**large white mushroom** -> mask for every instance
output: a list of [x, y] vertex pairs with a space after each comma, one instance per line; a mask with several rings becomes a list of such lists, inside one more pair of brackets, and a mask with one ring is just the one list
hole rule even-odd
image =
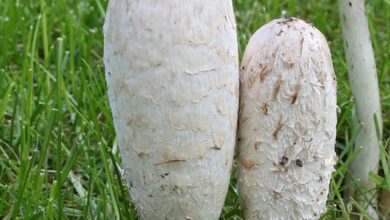
[[133, 201], [142, 219], [218, 219], [221, 211], [228, 188], [234, 150], [238, 108], [238, 51], [235, 21], [231, 0], [146, 0], [140, 1], [110, 0], [104, 30], [105, 41], [104, 56], [109, 97], [111, 107], [123, 163], [124, 177], [127, 181]]
[[331, 56], [326, 40], [322, 34], [310, 24], [295, 18], [287, 18], [274, 20], [260, 28], [251, 38], [245, 52], [242, 62], [240, 77], [240, 107], [238, 133], [238, 165], [239, 169], [238, 180], [239, 191], [246, 219], [318, 219], [325, 208], [330, 180], [336, 159], [334, 147], [336, 134], [336, 81], [332, 64]]

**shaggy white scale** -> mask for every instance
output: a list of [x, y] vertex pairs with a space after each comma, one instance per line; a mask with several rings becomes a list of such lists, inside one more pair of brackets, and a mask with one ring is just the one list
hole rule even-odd
[[263, 219], [267, 220], [278, 219], [318, 219], [325, 208], [330, 180], [336, 160], [334, 147], [336, 134], [336, 81], [332, 64], [331, 56], [326, 40], [322, 34], [310, 24], [294, 18], [274, 20], [260, 28], [250, 40], [243, 58], [240, 77], [240, 106], [238, 140], [239, 178], [238, 183], [240, 196], [244, 209], [246, 219]]
[[110, 0], [104, 29], [105, 41], [104, 56], [109, 97], [122, 158], [125, 178], [129, 186], [132, 199], [142, 219], [218, 219], [227, 193], [235, 145], [238, 108], [238, 89], [239, 85], [238, 50], [235, 21], [231, 1], [227, 0], [133, 0]]

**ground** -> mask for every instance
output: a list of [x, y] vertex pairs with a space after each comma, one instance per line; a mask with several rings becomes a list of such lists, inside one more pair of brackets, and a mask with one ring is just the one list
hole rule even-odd
[[[3, 0], [0, 4], [0, 159], [0, 218], [10, 219], [18, 216], [22, 219], [136, 219], [136, 213], [120, 177], [120, 159], [107, 97], [102, 58], [103, 43], [102, 28], [107, 0], [86, 0], [82, 1], [68, 0]], [[345, 190], [356, 186], [343, 184], [344, 178], [349, 175], [347, 168], [350, 161], [354, 159], [357, 152], [352, 149], [358, 128], [354, 121], [354, 101], [348, 83], [347, 66], [345, 62], [341, 30], [336, 1], [321, 0], [317, 1], [303, 0], [272, 1], [234, 0], [241, 56], [248, 40], [252, 33], [263, 24], [275, 18], [289, 16], [298, 17], [314, 24], [328, 38], [338, 82], [338, 119], [336, 148], [339, 158], [336, 171], [333, 176], [326, 213], [321, 218], [326, 219], [343, 219], [349, 215], [365, 215], [364, 211], [354, 203], [347, 205], [340, 197]], [[388, 146], [390, 141], [390, 13], [390, 1], [367, 0], [366, 4], [372, 40], [378, 67], [378, 76], [381, 92], [384, 123], [383, 148]], [[242, 219], [242, 211], [239, 205], [236, 184], [236, 174], [233, 168], [232, 181], [221, 219]], [[388, 169], [382, 169], [379, 175], [372, 174], [372, 178], [378, 183], [378, 189], [390, 187], [390, 182], [380, 176], [390, 176]], [[387, 157], [383, 154], [382, 163], [386, 162]]]

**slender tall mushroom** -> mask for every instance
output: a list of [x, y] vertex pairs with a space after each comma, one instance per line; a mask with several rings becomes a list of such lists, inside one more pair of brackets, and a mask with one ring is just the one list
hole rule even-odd
[[132, 199], [142, 219], [218, 219], [226, 197], [233, 158], [238, 110], [238, 89], [239, 85], [238, 66], [238, 49], [234, 14], [231, 0], [198, 0], [194, 1], [172, 0], [157, 1], [153, 0], [134, 1], [124, 0], [110, 0], [104, 30], [105, 40], [104, 57], [109, 98], [124, 167], [124, 176], [130, 189]]
[[[350, 169], [352, 175], [357, 182], [359, 188], [369, 191], [374, 196], [375, 183], [369, 177], [370, 172], [376, 173], [378, 170], [380, 152], [375, 123], [374, 122], [374, 115], [378, 118], [380, 132], [382, 132], [382, 126], [381, 109], [375, 60], [373, 52], [365, 9], [364, 0], [338, 0], [343, 31], [345, 47], [345, 52], [349, 68], [349, 76], [351, 89], [354, 96], [356, 104], [355, 106], [357, 122], [362, 125], [362, 129], [355, 142], [355, 147], [362, 147], [362, 151], [351, 164]], [[372, 216], [376, 218], [375, 210], [369, 205], [365, 203], [373, 196], [367, 194], [365, 199], [362, 194], [357, 196], [363, 207], [367, 207]], [[353, 194], [356, 192], [349, 192]]]
[[336, 82], [332, 64], [331, 56], [326, 40], [322, 34], [310, 24], [294, 18], [287, 18], [274, 20], [260, 28], [251, 38], [244, 53], [240, 74], [240, 103], [238, 141], [238, 183], [240, 195], [246, 219], [318, 219], [325, 208], [331, 175], [336, 159], [334, 147], [335, 143], [337, 118], [336, 111]]

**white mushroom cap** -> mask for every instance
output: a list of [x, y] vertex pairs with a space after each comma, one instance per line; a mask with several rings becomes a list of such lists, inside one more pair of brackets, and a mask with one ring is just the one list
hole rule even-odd
[[285, 18], [271, 21], [259, 29], [249, 41], [242, 62], [240, 77], [241, 86], [240, 91], [240, 105], [238, 138], [239, 168], [238, 183], [240, 195], [245, 212], [246, 219], [318, 219], [325, 209], [330, 179], [336, 159], [334, 148], [336, 133], [336, 84], [330, 52], [326, 40], [322, 34], [310, 24], [295, 18]]
[[212, 1], [200, 0], [194, 1], [172, 0], [157, 1], [153, 0], [132, 1], [124, 0], [110, 0], [105, 26], [105, 55], [106, 77], [110, 101], [124, 169], [124, 176], [130, 189], [131, 196], [141, 219], [153, 220], [164, 219], [218, 219], [222, 209], [228, 188], [235, 144], [238, 107], [238, 89], [239, 85], [238, 54], [235, 21], [231, 1], [221, 0]]

